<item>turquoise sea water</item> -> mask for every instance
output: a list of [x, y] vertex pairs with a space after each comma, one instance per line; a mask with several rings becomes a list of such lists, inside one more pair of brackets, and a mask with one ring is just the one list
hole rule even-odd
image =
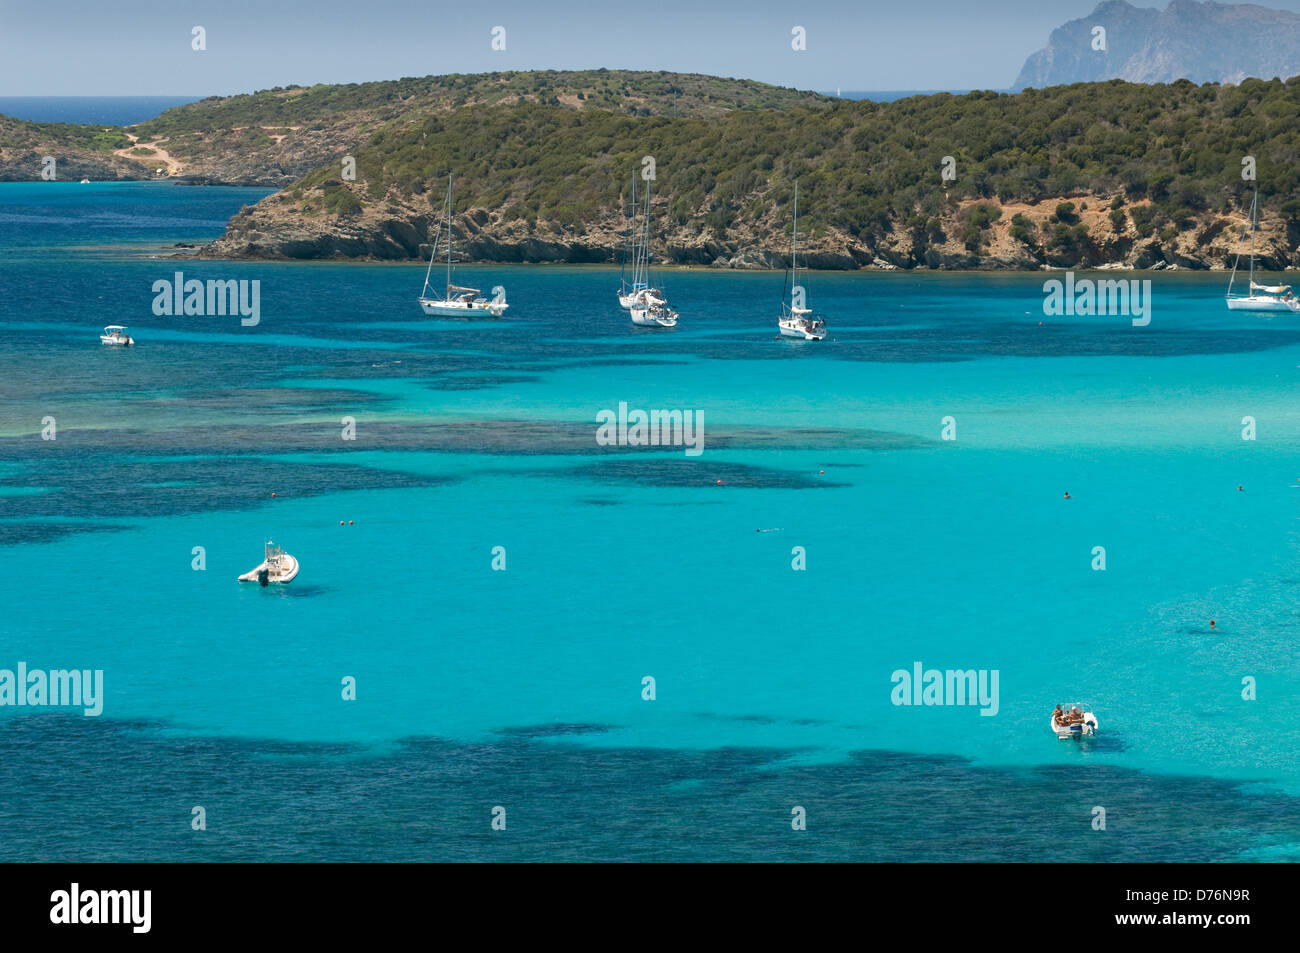
[[[1300, 326], [1289, 318], [1227, 313], [1221, 275], [1153, 274], [1152, 320], [1044, 317], [1041, 275], [811, 274], [805, 285], [832, 332], [820, 345], [775, 340], [781, 275], [670, 269], [663, 278], [682, 319], [676, 330], [633, 329], [615, 303], [617, 268], [463, 266], [461, 283], [507, 286], [511, 308], [500, 323], [443, 322], [419, 314], [422, 265], [173, 261], [171, 244], [208, 239], [261, 191], [141, 183], [0, 185], [0, 570], [8, 593], [0, 631], [0, 667], [103, 669], [104, 715], [0, 707], [0, 858], [13, 859], [787, 858], [792, 859], [1296, 859], [1300, 852], [1297, 632]], [[153, 316], [151, 284], [180, 270], [188, 277], [260, 280], [262, 318]], [[705, 453], [598, 446], [596, 414], [619, 406], [702, 413]], [[891, 673], [914, 665], [999, 672], [998, 714], [967, 706], [894, 706]], [[303, 564], [289, 588], [239, 586], [271, 535]], [[1091, 743], [1058, 742], [1047, 726], [1053, 705], [1089, 702], [1103, 730]], [[106, 323], [130, 325], [135, 349], [101, 349], [96, 335]], [[809, 830], [790, 830], [791, 806], [808, 807]], [[209, 831], [189, 830], [194, 804], [208, 808]], [[491, 832], [489, 809], [510, 812], [508, 832]], [[1108, 809], [1107, 831], [1091, 830], [1096, 805]], [[345, 676], [357, 679], [356, 701], [340, 698]], [[506, 571], [492, 571], [493, 547], [505, 547]]]

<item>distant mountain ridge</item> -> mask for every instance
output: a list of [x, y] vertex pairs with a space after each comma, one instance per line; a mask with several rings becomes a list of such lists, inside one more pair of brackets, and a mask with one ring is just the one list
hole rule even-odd
[[[1028, 57], [1013, 87], [1018, 89], [1117, 79], [1141, 83], [1170, 83], [1182, 78], [1195, 82], [1238, 83], [1248, 77], [1267, 79], [1300, 75], [1300, 14], [1249, 4], [1223, 4], [1193, 0], [1172, 0], [1165, 9], [1140, 8], [1122, 0], [1105, 0], [1087, 17], [1071, 21], [1053, 31], [1046, 47]], [[1094, 26], [1105, 28], [1105, 52], [1094, 49]]]

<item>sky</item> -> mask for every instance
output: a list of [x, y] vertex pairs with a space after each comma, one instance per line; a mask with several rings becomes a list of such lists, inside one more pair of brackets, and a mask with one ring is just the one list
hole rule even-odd
[[[1097, 0], [814, 0], [807, 2], [744, 0], [343, 0], [166, 0], [0, 0], [0, 96], [85, 95], [226, 95], [279, 86], [358, 82], [435, 74], [500, 70], [610, 68], [669, 70], [748, 78], [806, 90], [864, 90], [1009, 88], [1027, 56], [1046, 45], [1051, 29], [1092, 12]], [[806, 51], [791, 50], [791, 30], [797, 25], [806, 29]], [[1266, 6], [1300, 12], [1300, 0], [1270, 0]], [[505, 27], [505, 51], [492, 50], [492, 29]], [[192, 49], [195, 26], [205, 30], [206, 50]], [[1165, 0], [1137, 0], [1133, 5], [1164, 8]]]

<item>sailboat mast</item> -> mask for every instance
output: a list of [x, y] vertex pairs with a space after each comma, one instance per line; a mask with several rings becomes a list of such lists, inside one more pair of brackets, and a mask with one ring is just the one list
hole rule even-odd
[[633, 268], [633, 286], [638, 281], [639, 261], [639, 256], [637, 238], [637, 217], [639, 213], [637, 202], [636, 177], [635, 172], [632, 177], [630, 216], [628, 226], [628, 234], [629, 250], [632, 258]]
[[647, 285], [650, 281], [649, 272], [649, 266], [651, 258], [650, 246], [651, 238], [651, 213], [652, 205], [651, 190], [651, 183], [647, 179], [646, 198], [645, 243], [646, 267], [646, 277]]
[[1255, 237], [1257, 217], [1258, 186], [1256, 186], [1252, 206], [1251, 239], [1250, 278], [1250, 287], [1249, 294], [1254, 295], [1254, 282], [1255, 244]]
[[[622, 195], [620, 191], [620, 210], [625, 212], [625, 235], [624, 246], [622, 252], [622, 262], [620, 275], [621, 283], [621, 293], [626, 293], [626, 266], [631, 248], [631, 218], [628, 214], [627, 207], [623, 206], [622, 201]], [[633, 186], [634, 188], [635, 178], [633, 178]], [[633, 207], [635, 202], [633, 198]]]
[[[797, 235], [797, 179], [794, 185], [794, 187], [792, 242], [791, 269], [792, 274], [791, 279], [791, 289], [793, 299], [794, 289], [797, 285], [797, 259], [796, 255]], [[792, 299], [792, 309], [794, 307]]]
[[651, 228], [650, 221], [652, 200], [651, 195], [652, 191], [649, 178], [647, 179], [644, 220], [643, 225], [643, 236], [642, 259], [644, 264], [643, 279], [648, 289], [651, 283], [650, 272], [650, 250]]
[[447, 205], [448, 250], [447, 254], [446, 281], [447, 288], [444, 300], [450, 300], [451, 280], [452, 245], [451, 217], [453, 202], [453, 175], [449, 173], [449, 187]]

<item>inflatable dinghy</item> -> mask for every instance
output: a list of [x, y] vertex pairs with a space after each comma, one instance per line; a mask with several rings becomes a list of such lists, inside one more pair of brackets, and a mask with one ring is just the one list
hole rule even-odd
[[252, 570], [238, 577], [239, 582], [257, 582], [264, 586], [272, 584], [287, 584], [297, 576], [300, 568], [297, 559], [269, 540], [265, 545], [265, 560]]

